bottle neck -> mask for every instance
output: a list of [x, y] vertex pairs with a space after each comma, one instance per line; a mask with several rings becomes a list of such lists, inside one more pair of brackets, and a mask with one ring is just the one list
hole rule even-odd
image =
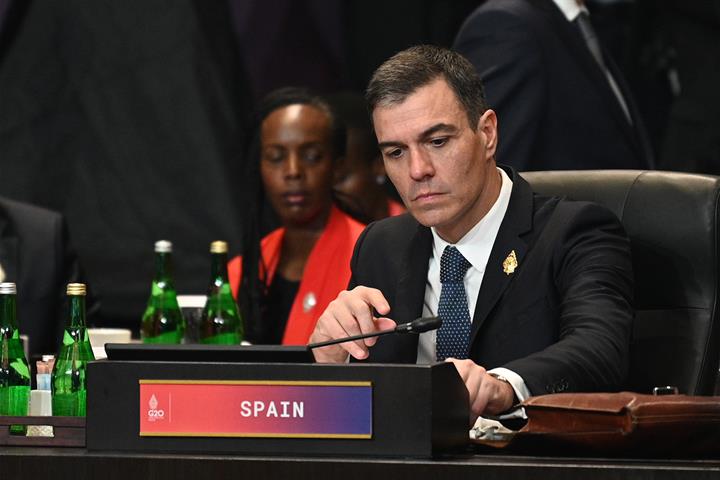
[[14, 331], [17, 329], [16, 318], [16, 295], [12, 294], [2, 294], [0, 297], [0, 328], [4, 337], [6, 331]]
[[167, 252], [158, 252], [156, 255], [156, 261], [155, 282], [162, 283], [166, 285], [171, 286], [172, 282], [173, 271], [172, 270], [171, 253]]
[[224, 283], [228, 283], [227, 257], [227, 253], [211, 253], [211, 276], [210, 281], [211, 285], [218, 286]]
[[86, 327], [85, 296], [79, 295], [68, 295], [69, 305], [69, 320], [68, 327]]

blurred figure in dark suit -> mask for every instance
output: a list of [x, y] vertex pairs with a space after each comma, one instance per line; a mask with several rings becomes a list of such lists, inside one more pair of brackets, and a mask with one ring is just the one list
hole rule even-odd
[[720, 0], [683, 1], [669, 0], [660, 4], [665, 7], [662, 13], [660, 27], [668, 35], [677, 71], [677, 95], [670, 109], [665, 139], [660, 157], [661, 169], [688, 171], [720, 175], [720, 79]]
[[479, 7], [466, 21], [456, 38], [454, 48], [469, 59], [481, 75], [489, 104], [503, 121], [500, 132], [499, 161], [521, 170], [585, 169], [611, 168], [646, 169], [654, 166], [650, 146], [632, 97], [621, 74], [598, 40], [583, 2], [574, 0], [489, 0]]
[[67, 229], [61, 214], [52, 211], [0, 197], [0, 280], [17, 283], [17, 316], [20, 332], [29, 336], [29, 350], [31, 357], [56, 352], [65, 319], [63, 304], [66, 284], [83, 280], [78, 260], [69, 242]]

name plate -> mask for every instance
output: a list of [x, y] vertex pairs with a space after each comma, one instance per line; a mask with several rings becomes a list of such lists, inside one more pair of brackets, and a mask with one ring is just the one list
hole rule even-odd
[[252, 437], [372, 439], [372, 382], [296, 381], [278, 381], [156, 380], [140, 379], [140, 436], [187, 437]]

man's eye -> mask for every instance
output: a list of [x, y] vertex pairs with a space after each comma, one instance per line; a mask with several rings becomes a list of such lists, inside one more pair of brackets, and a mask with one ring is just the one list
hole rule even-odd
[[430, 140], [431, 145], [435, 147], [440, 147], [444, 146], [447, 142], [447, 137], [441, 137], [439, 138], [435, 138]]
[[390, 157], [391, 158], [399, 158], [402, 156], [403, 152], [401, 149], [393, 149], [387, 152], [386, 151], [386, 156]]

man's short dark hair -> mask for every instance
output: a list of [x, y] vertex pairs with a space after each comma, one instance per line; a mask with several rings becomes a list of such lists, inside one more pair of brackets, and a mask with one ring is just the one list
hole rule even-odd
[[487, 109], [482, 82], [473, 65], [461, 55], [448, 49], [429, 45], [418, 45], [399, 52], [382, 64], [374, 73], [366, 91], [366, 99], [371, 113], [379, 106], [388, 106], [401, 103], [411, 94], [439, 78], [443, 78], [455, 94], [465, 111], [472, 129], [474, 130], [480, 117]]

